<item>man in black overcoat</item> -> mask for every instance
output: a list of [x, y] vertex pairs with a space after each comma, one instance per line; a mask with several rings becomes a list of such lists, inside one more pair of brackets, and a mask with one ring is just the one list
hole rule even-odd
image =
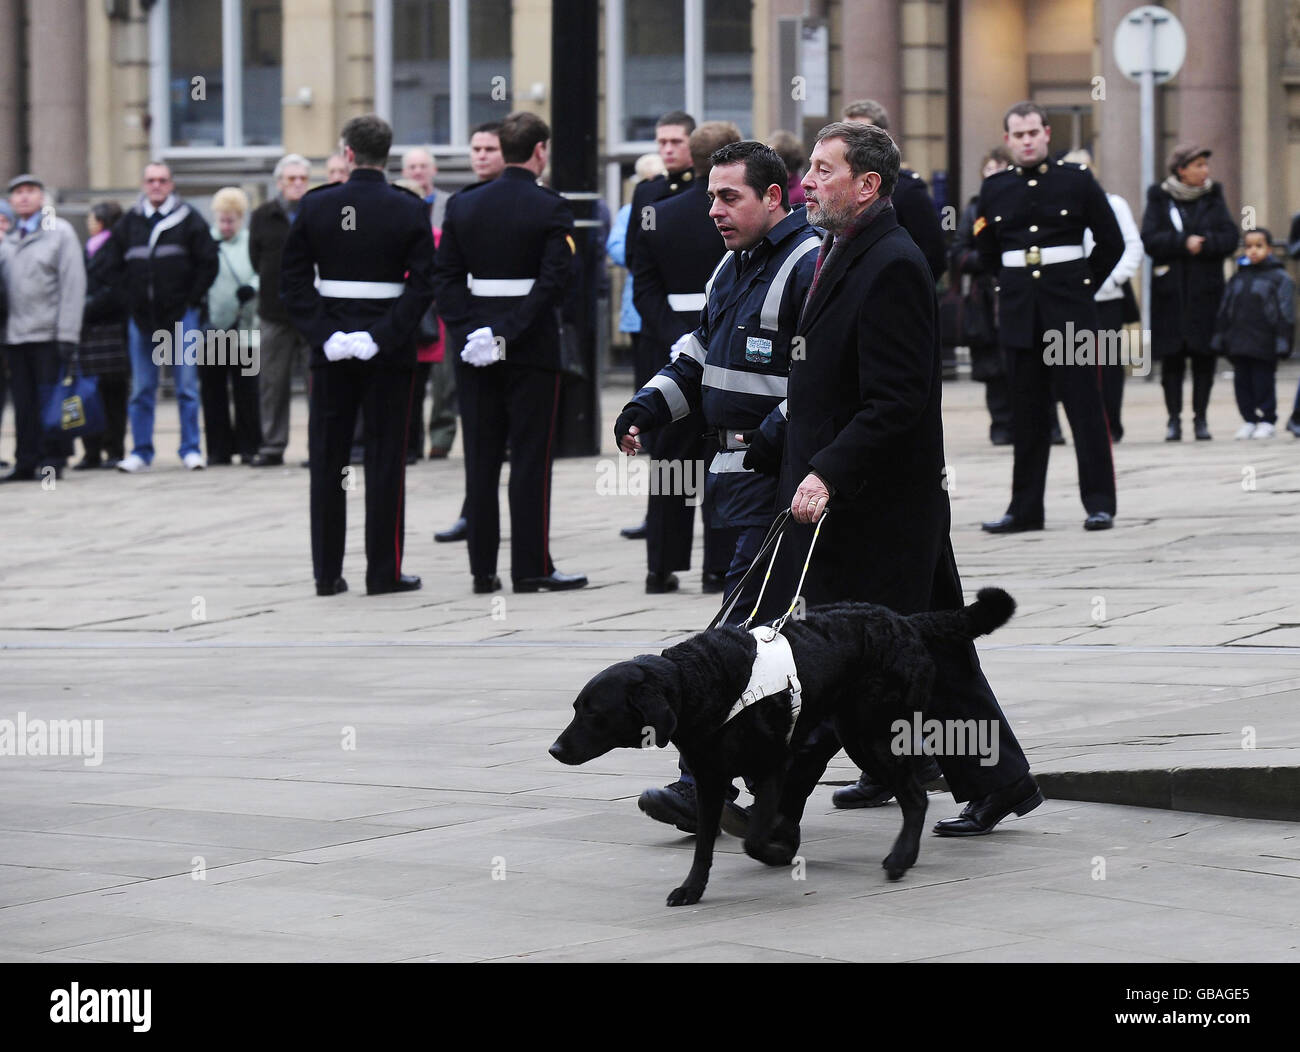
[[[925, 257], [898, 223], [889, 196], [899, 176], [900, 153], [885, 131], [862, 123], [834, 123], [821, 130], [804, 183], [809, 222], [828, 230], [796, 336], [804, 338], [804, 356], [792, 355], [788, 392], [789, 416], [779, 498], [793, 513], [760, 617], [768, 620], [783, 612], [793, 596], [815, 527], [830, 506], [801, 591], [808, 607], [849, 600], [884, 604], [902, 614], [961, 607], [964, 598], [949, 537], [950, 515], [945, 473], [941, 413], [941, 362], [934, 281]], [[969, 802], [960, 817], [939, 822], [934, 832], [948, 836], [983, 835], [1011, 813], [1025, 814], [1043, 800], [1025, 758], [980, 668], [974, 646], [940, 655], [938, 679], [927, 718], [997, 720], [997, 761], [986, 765], [972, 755], [936, 757], [955, 799]], [[807, 797], [840, 746], [833, 729], [826, 725], [796, 732], [796, 750], [780, 811], [788, 822], [780, 838], [798, 844], [798, 824]]]

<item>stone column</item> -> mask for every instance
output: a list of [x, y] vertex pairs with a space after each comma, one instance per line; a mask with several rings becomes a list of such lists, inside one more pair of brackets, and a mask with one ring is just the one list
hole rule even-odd
[[1265, 0], [1242, 0], [1240, 34], [1241, 97], [1240, 101], [1241, 205], [1253, 208], [1255, 225], [1269, 227], [1276, 239], [1286, 240], [1289, 228], [1290, 208], [1285, 195], [1285, 147], [1287, 136], [1286, 87], [1281, 79], [1287, 38], [1288, 7], [1300, 17], [1300, 4], [1283, 5]]
[[[1210, 163], [1212, 177], [1222, 184], [1229, 209], [1236, 217], [1240, 204], [1242, 165], [1240, 129], [1241, 109], [1239, 35], [1240, 13], [1238, 0], [1182, 0], [1179, 13], [1187, 35], [1187, 54], [1183, 69], [1175, 80], [1178, 91], [1179, 141], [1198, 142], [1214, 150]], [[1156, 160], [1163, 167], [1163, 157]]]
[[952, 202], [960, 207], [978, 191], [981, 180], [980, 159], [987, 150], [1003, 140], [1002, 118], [1007, 108], [1028, 97], [1027, 29], [1023, 0], [962, 0], [961, 56], [962, 186]]
[[849, 0], [841, 5], [839, 98], [832, 89], [832, 120], [839, 119], [843, 107], [849, 102], [866, 97], [880, 102], [889, 113], [892, 134], [897, 138], [902, 130], [902, 66], [900, 12], [897, 0]]
[[[1097, 73], [1104, 78], [1105, 97], [1094, 102], [1093, 111], [1097, 132], [1095, 157], [1098, 177], [1108, 192], [1117, 193], [1126, 200], [1139, 224], [1145, 205], [1146, 186], [1142, 185], [1140, 146], [1140, 87], [1120, 71], [1114, 59], [1113, 42], [1119, 22], [1135, 5], [1132, 0], [1098, 0], [1096, 11], [1100, 54], [1096, 65]], [[1157, 138], [1156, 159], [1156, 178], [1160, 180], [1163, 161]], [[1157, 87], [1157, 94], [1170, 89]]]
[[19, 0], [0, 0], [0, 23], [5, 29], [0, 35], [0, 143], [4, 143], [3, 154], [7, 163], [0, 176], [5, 182], [26, 165], [21, 153], [23, 138], [21, 100], [23, 95], [21, 80], [20, 50], [17, 32], [22, 20], [22, 5]]
[[27, 53], [30, 126], [30, 169], [52, 187], [83, 187], [88, 183], [86, 100], [86, 7], [83, 0], [44, 0], [27, 5], [28, 21]]

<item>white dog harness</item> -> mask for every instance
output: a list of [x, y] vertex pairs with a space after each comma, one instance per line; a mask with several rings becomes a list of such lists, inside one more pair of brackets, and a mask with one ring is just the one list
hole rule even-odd
[[748, 707], [765, 698], [789, 691], [792, 717], [786, 740], [789, 744], [801, 710], [801, 688], [789, 642], [777, 629], [767, 626], [750, 630], [756, 641], [756, 654], [750, 678], [745, 689], [733, 706], [725, 722], [729, 722]]

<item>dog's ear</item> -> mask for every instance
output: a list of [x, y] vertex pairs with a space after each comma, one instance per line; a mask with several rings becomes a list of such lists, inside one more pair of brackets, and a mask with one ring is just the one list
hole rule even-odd
[[664, 748], [669, 744], [670, 738], [676, 727], [676, 718], [663, 693], [653, 682], [646, 682], [636, 687], [630, 694], [631, 706], [639, 715], [643, 722], [643, 738], [647, 729], [653, 732], [652, 742], [659, 748]]

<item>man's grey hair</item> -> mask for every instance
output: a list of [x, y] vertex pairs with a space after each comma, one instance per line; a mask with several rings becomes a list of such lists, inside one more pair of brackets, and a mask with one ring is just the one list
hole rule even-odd
[[896, 187], [901, 166], [901, 153], [888, 132], [878, 126], [859, 122], [835, 122], [822, 127], [817, 136], [817, 143], [830, 139], [841, 139], [845, 145], [845, 154], [851, 173], [855, 178], [869, 171], [878, 173], [881, 178], [879, 197], [891, 196]]
[[300, 154], [292, 153], [282, 157], [277, 163], [273, 171], [273, 178], [278, 182], [289, 167], [304, 167], [310, 174], [311, 164], [307, 159]]
[[849, 103], [844, 109], [843, 113], [846, 120], [865, 120], [884, 130], [889, 130], [889, 117], [886, 108], [880, 103], [873, 99], [861, 99]]

